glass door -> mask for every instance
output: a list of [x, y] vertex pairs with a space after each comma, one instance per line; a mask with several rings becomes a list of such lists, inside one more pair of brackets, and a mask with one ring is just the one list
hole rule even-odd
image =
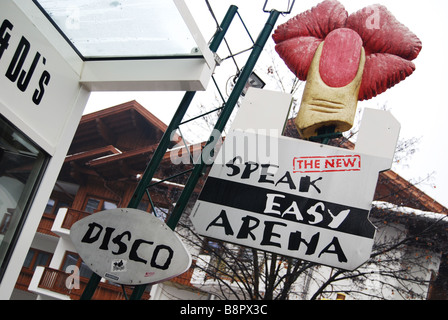
[[49, 156], [42, 150], [37, 145], [5, 119], [0, 116], [0, 280], [6, 269], [8, 262], [27, 216], [34, 196], [49, 159]]

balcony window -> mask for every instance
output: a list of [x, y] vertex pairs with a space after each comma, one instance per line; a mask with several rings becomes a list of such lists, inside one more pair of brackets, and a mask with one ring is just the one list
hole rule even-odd
[[43, 266], [45, 267], [49, 265], [50, 260], [52, 256], [52, 254], [47, 252], [35, 249], [34, 250], [33, 248], [29, 250], [23, 265], [23, 269], [24, 268], [28, 270], [33, 271], [35, 270], [37, 266]]
[[25, 222], [32, 203], [33, 197], [36, 191], [49, 159], [49, 156], [42, 151], [36, 144], [4, 118], [0, 116], [0, 232], [0, 276], [1, 278], [7, 266], [17, 240], [20, 235], [22, 227]]
[[59, 209], [62, 208], [67, 208], [71, 207], [72, 204], [69, 202], [57, 199], [52, 199], [50, 198], [47, 203], [46, 207], [44, 211], [45, 214], [54, 215], [56, 215]]
[[89, 213], [93, 213], [105, 210], [113, 209], [117, 208], [117, 203], [112, 201], [105, 200], [100, 198], [88, 197], [85, 202], [84, 211]]
[[61, 272], [62, 271], [66, 272], [67, 268], [74, 265], [78, 268], [80, 277], [89, 278], [90, 278], [93, 272], [91, 270], [82, 260], [78, 254], [73, 252], [66, 252], [61, 268]]

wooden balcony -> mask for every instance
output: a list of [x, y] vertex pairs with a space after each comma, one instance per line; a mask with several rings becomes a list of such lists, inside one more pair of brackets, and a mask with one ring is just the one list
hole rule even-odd
[[69, 208], [63, 221], [61, 227], [65, 229], [70, 230], [72, 225], [79, 220], [90, 215], [91, 213], [86, 212]]
[[[66, 284], [67, 279], [70, 275], [62, 271], [50, 268], [45, 268], [38, 286], [39, 288], [49, 290], [53, 292], [69, 296], [71, 300], [79, 300], [89, 279], [80, 277], [80, 289], [69, 289]], [[91, 300], [127, 300], [123, 292], [122, 287], [108, 283], [100, 282]], [[150, 297], [149, 292], [145, 291], [141, 299], [147, 301]], [[127, 297], [130, 297], [132, 293], [132, 288], [127, 287], [125, 289]]]
[[[68, 207], [65, 217], [61, 226], [63, 228], [69, 230], [74, 223], [91, 214], [86, 212], [69, 208]], [[47, 214], [44, 214], [42, 217], [37, 230], [40, 233], [58, 237], [60, 236], [51, 231], [53, 224], [55, 220], [56, 216]]]
[[58, 237], [58, 235], [57, 235], [51, 231], [55, 218], [55, 216], [54, 215], [50, 215], [44, 214], [42, 217], [38, 226], [37, 232], [44, 234], [49, 235], [56, 237]]
[[33, 271], [22, 267], [21, 271], [15, 285], [15, 288], [20, 290], [27, 291], [28, 291], [28, 287], [30, 283], [33, 276]]

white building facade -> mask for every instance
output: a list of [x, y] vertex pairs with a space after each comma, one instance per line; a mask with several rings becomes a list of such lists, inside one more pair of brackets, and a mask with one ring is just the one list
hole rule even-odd
[[[0, 256], [0, 299], [9, 299], [35, 233], [40, 220], [91, 91], [152, 91], [166, 91], [205, 90], [215, 66], [214, 59], [185, 4], [182, 0], [171, 2], [166, 1], [152, 2], [137, 1], [118, 7], [110, 7], [108, 2], [77, 1], [72, 4], [44, 0], [38, 1], [29, 0], [23, 1], [7, 0], [0, 3], [0, 71], [4, 75], [0, 80], [2, 91], [0, 95], [0, 125], [2, 129], [1, 158], [1, 167], [5, 169], [0, 178], [0, 202], [2, 225]], [[151, 37], [136, 44], [130, 40], [137, 31], [129, 27], [146, 23], [176, 25], [176, 31], [166, 27], [166, 32], [184, 37], [162, 43], [154, 43]], [[147, 13], [159, 15], [162, 10], [167, 18], [162, 21], [148, 19]], [[114, 22], [118, 14], [121, 18], [122, 25]], [[144, 30], [158, 30], [146, 25]]]

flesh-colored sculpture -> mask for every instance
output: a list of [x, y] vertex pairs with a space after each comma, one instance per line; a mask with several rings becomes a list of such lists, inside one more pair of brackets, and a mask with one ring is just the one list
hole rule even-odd
[[296, 126], [301, 136], [307, 138], [317, 135], [320, 128], [331, 127], [337, 132], [348, 131], [353, 125], [358, 101], [370, 99], [392, 87], [413, 73], [415, 66], [411, 61], [417, 57], [422, 47], [420, 40], [406, 27], [399, 22], [395, 18], [384, 6], [378, 5], [369, 6], [349, 16], [344, 7], [337, 0], [326, 0], [309, 10], [296, 16], [278, 27], [273, 35], [277, 52], [289, 68], [300, 80], [307, 81], [298, 115], [295, 121]]
[[357, 33], [350, 29], [337, 29], [329, 34], [326, 40], [320, 44], [311, 63], [301, 104], [295, 123], [301, 135], [307, 138], [316, 134], [319, 128], [327, 126], [333, 126], [336, 132], [343, 132], [349, 130], [353, 125], [365, 62], [365, 53], [361, 39]]

